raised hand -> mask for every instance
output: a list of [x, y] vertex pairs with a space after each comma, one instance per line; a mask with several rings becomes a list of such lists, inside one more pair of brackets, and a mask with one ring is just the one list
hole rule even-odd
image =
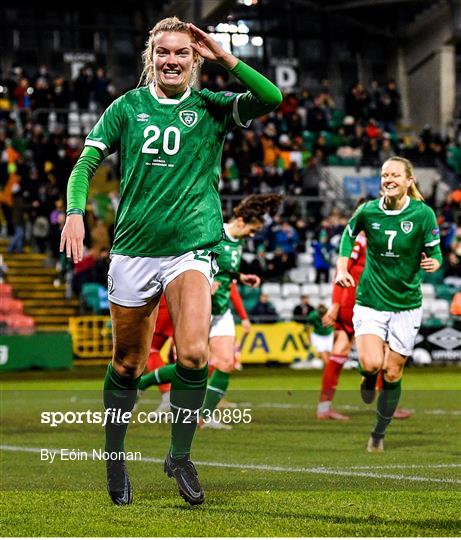
[[217, 62], [229, 69], [233, 69], [239, 60], [231, 54], [226, 52], [217, 41], [216, 41], [205, 32], [191, 23], [188, 23], [188, 27], [195, 41], [191, 43], [191, 47], [202, 57], [208, 60]]

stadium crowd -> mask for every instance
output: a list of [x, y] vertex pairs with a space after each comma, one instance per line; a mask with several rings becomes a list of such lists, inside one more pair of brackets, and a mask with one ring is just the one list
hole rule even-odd
[[[298, 94], [288, 93], [278, 111], [253, 122], [250, 129], [234, 131], [226, 140], [223, 156], [221, 194], [242, 197], [251, 193], [279, 192], [287, 196], [281, 215], [276, 215], [249, 245], [255, 255], [245, 270], [261, 275], [264, 280], [284, 281], [288, 271], [296, 266], [299, 252], [312, 251], [317, 283], [329, 281], [340, 236], [349, 214], [335, 207], [327, 217], [321, 215], [321, 204], [312, 204], [307, 215], [302, 215], [297, 200], [299, 196], [319, 197], [319, 170], [326, 165], [378, 166], [389, 157], [398, 154], [407, 157], [417, 166], [443, 166], [450, 170], [455, 182], [442, 207], [436, 209], [443, 238], [442, 246], [445, 258], [444, 276], [461, 275], [461, 150], [459, 140], [447, 140], [427, 126], [416, 136], [399, 133], [400, 96], [394, 80], [382, 85], [373, 80], [369, 88], [358, 82], [344, 96], [344, 107], [340, 109], [331, 94], [328, 81], [323, 81], [315, 93], [305, 89]], [[116, 97], [117, 92], [104, 68], [91, 69], [84, 67], [73, 81], [51, 74], [43, 64], [32, 77], [16, 65], [9, 76], [0, 81], [0, 179], [1, 235], [9, 237], [9, 252], [22, 252], [26, 241], [38, 252], [47, 252], [56, 260], [60, 260], [59, 247], [60, 232], [65, 220], [65, 193], [69, 174], [81, 151], [86, 133], [68, 134], [68, 110], [101, 112]], [[108, 264], [108, 253], [113, 235], [113, 219], [118, 203], [118, 193], [111, 193], [106, 199], [104, 211], [94, 200], [88, 206], [85, 218], [87, 231], [85, 243], [88, 249], [83, 260], [73, 270], [72, 286], [75, 294], [79, 294], [82, 284], [88, 281], [104, 283]], [[203, 72], [199, 84], [212, 90], [242, 91], [236, 84]], [[435, 198], [425, 194], [431, 205]], [[64, 270], [67, 264], [61, 257], [61, 265]]]

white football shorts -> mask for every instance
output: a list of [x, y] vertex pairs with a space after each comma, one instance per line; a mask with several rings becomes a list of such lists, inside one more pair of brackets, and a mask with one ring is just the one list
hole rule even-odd
[[327, 352], [331, 352], [333, 348], [334, 337], [334, 333], [327, 335], [320, 335], [313, 332], [310, 335], [310, 340], [311, 344], [314, 348], [317, 353]]
[[108, 275], [108, 295], [110, 302], [125, 307], [140, 307], [145, 305], [164, 291], [170, 282], [182, 273], [188, 270], [195, 270], [201, 272], [207, 279], [211, 286], [216, 270], [216, 261], [213, 253], [208, 250], [200, 250], [192, 252], [187, 252], [179, 256], [153, 258], [149, 257], [134, 257], [112, 253]]
[[421, 325], [422, 315], [422, 308], [420, 308], [398, 312], [382, 311], [375, 310], [371, 308], [362, 306], [356, 304], [354, 307], [353, 321], [355, 336], [370, 334], [376, 335], [389, 344], [390, 349], [404, 356], [408, 356], [412, 354], [416, 338]]
[[209, 336], [209, 338], [221, 336], [235, 336], [235, 325], [233, 316], [229, 308], [224, 314], [218, 315], [212, 315]]

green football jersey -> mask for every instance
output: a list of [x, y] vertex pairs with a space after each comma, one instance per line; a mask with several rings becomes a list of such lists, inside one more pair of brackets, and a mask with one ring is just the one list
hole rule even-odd
[[333, 326], [329, 327], [324, 326], [320, 317], [316, 310], [312, 310], [308, 315], [306, 319], [306, 324], [313, 327], [312, 332], [318, 335], [327, 336], [333, 333], [335, 328], [331, 327]]
[[220, 283], [220, 285], [212, 297], [212, 315], [220, 315], [224, 313], [229, 309], [231, 284], [232, 280], [231, 273], [238, 272], [241, 263], [243, 240], [232, 238], [227, 231], [227, 226], [224, 225], [225, 234], [223, 239], [220, 243], [218, 248], [219, 252], [217, 262], [219, 269], [214, 278], [215, 281]]
[[218, 190], [221, 167], [221, 157], [225, 136], [236, 124], [241, 125], [236, 104], [240, 94], [225, 92], [198, 91], [188, 88], [180, 99], [160, 99], [151, 85], [127, 92], [111, 104], [88, 135], [85, 145], [95, 147], [108, 154], [120, 146], [121, 169], [120, 204], [117, 212], [112, 253], [134, 256], [176, 256], [188, 251], [215, 246], [222, 239], [222, 216]]
[[349, 222], [341, 240], [340, 256], [349, 257], [353, 240], [362, 229], [366, 233], [367, 241], [366, 264], [358, 286], [356, 300], [357, 304], [378, 310], [395, 312], [419, 308], [422, 302], [420, 262], [424, 251], [428, 257], [440, 258], [440, 236], [435, 214], [432, 209], [423, 202], [408, 197], [401, 210], [385, 210], [383, 198], [365, 203], [359, 208]]

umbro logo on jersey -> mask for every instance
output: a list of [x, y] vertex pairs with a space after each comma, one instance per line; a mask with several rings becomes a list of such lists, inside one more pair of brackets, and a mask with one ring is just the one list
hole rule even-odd
[[144, 122], [148, 120], [149, 119], [149, 115], [145, 113], [140, 113], [139, 115], [138, 113], [136, 117], [138, 122]]
[[413, 228], [413, 222], [409, 221], [404, 221], [400, 223], [401, 228], [404, 233], [407, 234], [411, 232]]
[[377, 230], [379, 230], [381, 226], [381, 224], [376, 222], [375, 222], [371, 224], [372, 229]]
[[183, 124], [188, 127], [191, 127], [197, 123], [198, 117], [197, 113], [195, 111], [185, 110], [186, 111], [181, 111], [179, 114], [180, 119]]

